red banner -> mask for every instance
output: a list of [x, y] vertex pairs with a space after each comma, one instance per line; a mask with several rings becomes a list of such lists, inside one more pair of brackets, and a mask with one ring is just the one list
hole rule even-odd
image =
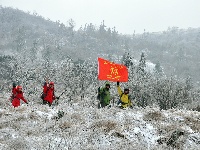
[[128, 80], [128, 70], [126, 66], [120, 64], [116, 64], [107, 60], [100, 58], [98, 58], [98, 79], [101, 80], [117, 81], [122, 82], [127, 82]]

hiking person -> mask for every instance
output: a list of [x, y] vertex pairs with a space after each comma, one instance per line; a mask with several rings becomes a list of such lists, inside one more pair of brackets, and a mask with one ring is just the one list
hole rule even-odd
[[106, 82], [105, 87], [100, 88], [100, 86], [98, 90], [99, 94], [98, 92], [99, 96], [100, 104], [99, 108], [104, 108], [104, 107], [109, 105], [110, 103], [110, 90], [109, 92], [110, 87], [110, 83]]
[[22, 100], [27, 104], [28, 104], [27, 100], [24, 98], [22, 90], [22, 86], [18, 86], [20, 85], [16, 86], [15, 90], [14, 88], [13, 91], [13, 95], [12, 104], [15, 108], [16, 107], [20, 106], [20, 98]]
[[43, 95], [42, 100], [43, 98], [43, 104], [48, 104], [50, 107], [52, 104], [52, 103], [56, 98], [54, 92], [54, 82], [50, 81], [52, 82], [48, 82], [48, 79], [47, 79], [43, 86]]
[[120, 97], [120, 101], [119, 99], [118, 105], [121, 104], [120, 108], [127, 108], [128, 107], [133, 108], [132, 105], [131, 100], [129, 94], [129, 89], [128, 88], [124, 88], [124, 92], [123, 93], [119, 85], [119, 81], [117, 81], [117, 87], [118, 93]]

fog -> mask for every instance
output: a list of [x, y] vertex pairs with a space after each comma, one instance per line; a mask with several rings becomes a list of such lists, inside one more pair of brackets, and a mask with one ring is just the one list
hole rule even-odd
[[19, 0], [15, 1], [11, 0], [0, 0], [0, 5], [10, 7], [17, 8], [26, 11], [32, 12], [36, 12], [41, 15], [54, 21], [59, 20], [63, 23], [66, 24], [68, 20], [72, 18], [76, 24], [76, 30], [87, 23], [92, 23], [98, 25], [104, 20], [108, 27], [115, 27], [120, 33], [125, 34], [141, 33], [146, 32], [155, 32], [167, 30], [168, 27], [177, 27], [186, 29], [189, 27], [199, 27], [200, 17], [199, 18], [200, 10], [197, 6], [200, 6], [200, 1], [196, 0], [163, 0], [161, 1], [155, 0], [115, 0], [56, 0], [58, 1], [52, 0], [33, 0]]

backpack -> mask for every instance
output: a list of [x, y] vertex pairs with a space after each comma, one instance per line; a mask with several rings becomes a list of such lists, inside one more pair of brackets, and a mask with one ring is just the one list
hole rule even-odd
[[[97, 95], [97, 98], [98, 100], [102, 100], [103, 97], [105, 96], [105, 89], [103, 89], [103, 91], [101, 92], [101, 88], [100, 87], [98, 87], [98, 95]], [[101, 93], [100, 92], [101, 92]]]
[[100, 95], [101, 97], [100, 92], [100, 87], [98, 87], [98, 88], [97, 100], [100, 100]]
[[42, 92], [40, 97], [43, 101], [45, 97], [45, 94]]
[[46, 97], [47, 93], [49, 90], [51, 88], [48, 88], [46, 92], [46, 93], [42, 92], [40, 97], [43, 101], [45, 97]]

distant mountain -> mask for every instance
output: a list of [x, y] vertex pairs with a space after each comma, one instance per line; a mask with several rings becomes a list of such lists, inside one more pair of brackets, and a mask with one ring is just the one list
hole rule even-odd
[[200, 53], [200, 28], [178, 29], [178, 27], [173, 27], [169, 28], [165, 31], [157, 33], [150, 33], [146, 32], [142, 34], [124, 35], [118, 33], [114, 26], [113, 28], [106, 27], [104, 21], [97, 27], [91, 23], [79, 28], [76, 32], [74, 29], [74, 22], [72, 19], [68, 21], [68, 25], [65, 25], [59, 21], [54, 22], [44, 18], [36, 13], [32, 14], [17, 9], [0, 7], [0, 54], [3, 55], [27, 54], [26, 57], [32, 57], [34, 53], [37, 56], [55, 61], [59, 61], [64, 59], [70, 57], [74, 60], [82, 59], [82, 60], [90, 58], [91, 60], [95, 60], [99, 56], [110, 58], [121, 56], [126, 52], [130, 53], [131, 56], [138, 60], [142, 52], [144, 52], [147, 60], [155, 64], [159, 64], [163, 67], [164, 71], [167, 75], [176, 75], [184, 78], [189, 76], [193, 79], [195, 83], [199, 81], [199, 77], [200, 71], [199, 67], [200, 59], [199, 61]]

